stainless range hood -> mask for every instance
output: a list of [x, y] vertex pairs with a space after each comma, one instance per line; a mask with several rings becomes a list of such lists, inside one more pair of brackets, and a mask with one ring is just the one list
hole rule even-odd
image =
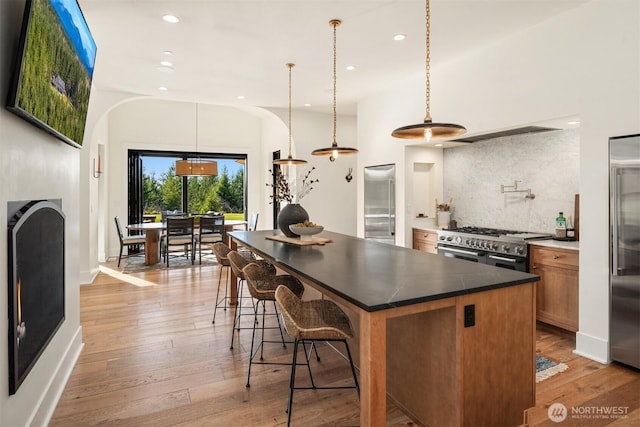
[[472, 143], [492, 139], [503, 137], [536, 133], [559, 130], [559, 128], [536, 126], [526, 126], [517, 128], [494, 132], [472, 136], [467, 136], [462, 138], [450, 140], [452, 142]]

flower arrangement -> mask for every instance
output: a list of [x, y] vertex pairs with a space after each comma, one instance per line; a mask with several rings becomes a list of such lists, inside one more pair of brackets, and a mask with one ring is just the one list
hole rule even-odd
[[276, 171], [268, 170], [272, 175], [275, 174], [275, 184], [266, 183], [266, 185], [275, 189], [275, 194], [270, 195], [272, 204], [275, 201], [280, 202], [297, 203], [313, 189], [313, 184], [318, 183], [319, 179], [311, 179], [310, 176], [315, 167], [313, 167], [305, 173], [297, 183], [295, 179], [290, 181], [289, 177], [283, 174], [280, 168], [274, 168]]
[[439, 203], [437, 197], [435, 201], [436, 205], [436, 211], [439, 212], [450, 212], [452, 209], [452, 199], [450, 198], [448, 202], [444, 203]]

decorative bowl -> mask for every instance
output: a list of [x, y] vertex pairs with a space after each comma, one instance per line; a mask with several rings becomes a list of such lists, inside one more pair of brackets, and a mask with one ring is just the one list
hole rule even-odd
[[323, 231], [324, 227], [320, 226], [311, 227], [299, 226], [294, 224], [289, 226], [290, 231], [293, 233], [300, 236], [300, 240], [305, 241], [311, 241], [313, 235], [317, 234]]

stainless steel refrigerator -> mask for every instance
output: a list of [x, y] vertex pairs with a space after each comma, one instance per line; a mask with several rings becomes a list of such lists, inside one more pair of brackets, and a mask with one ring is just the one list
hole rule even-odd
[[375, 166], [365, 167], [364, 172], [364, 212], [365, 238], [391, 244], [395, 244], [395, 164], [389, 164]]
[[611, 265], [610, 277], [611, 293], [610, 352], [611, 359], [640, 369], [640, 135], [610, 138], [610, 197]]

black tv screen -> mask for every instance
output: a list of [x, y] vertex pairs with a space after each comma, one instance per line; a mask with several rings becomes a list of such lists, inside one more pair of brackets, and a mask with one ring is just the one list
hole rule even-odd
[[8, 109], [67, 143], [77, 148], [82, 147], [96, 53], [96, 46], [78, 3], [77, 0], [27, 0], [13, 82], [7, 104]]

